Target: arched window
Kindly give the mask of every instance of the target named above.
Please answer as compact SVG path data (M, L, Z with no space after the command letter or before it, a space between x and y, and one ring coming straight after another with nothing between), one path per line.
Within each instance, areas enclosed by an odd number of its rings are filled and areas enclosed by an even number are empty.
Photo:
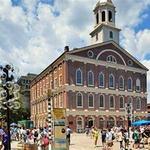
M132 77L128 78L128 90L131 91L132 89L132 78L130 78Z
M110 96L109 99L109 106L110 108L114 108L115 106L114 96Z
M102 129L104 128L105 124L104 125L105 122L103 118L99 118L99 128Z
M113 32L111 31L110 30L109 35L110 39L113 39Z
M140 91L141 89L141 84L139 79L136 79L136 91Z
M100 23L99 22L99 13L97 13L96 16L96 24Z
M110 10L108 13L109 22L112 22L112 12Z
M108 61L106 62L117 63L116 58L114 56L110 55L109 55L106 60Z
M104 95L100 95L99 100L99 106L100 108L104 108L104 103L105 103L104 99Z
M142 99L138 98L136 100L136 109L139 110L141 109L141 100Z
M105 11L103 11L102 14L102 22L105 22Z
M105 74L101 73L99 75L99 87L104 87L104 75Z
M124 79L121 75L119 78L119 89L124 89Z
M83 118L81 117L77 117L76 121L77 127L76 131L77 129L77 133L81 133L84 127L84 125Z
M114 88L115 86L115 80L113 74L110 74L109 77L109 88Z
M88 101L88 106L90 107L94 107L94 99L92 94L89 94Z
M120 96L119 105L121 109L124 108L124 99L125 98L121 97Z
M92 71L89 71L88 74L88 84L89 86L93 86L94 84L94 75Z
M76 97L76 101L77 107L83 107L83 97L81 93L77 93Z
M82 72L80 68L76 70L76 84L78 85L82 85Z

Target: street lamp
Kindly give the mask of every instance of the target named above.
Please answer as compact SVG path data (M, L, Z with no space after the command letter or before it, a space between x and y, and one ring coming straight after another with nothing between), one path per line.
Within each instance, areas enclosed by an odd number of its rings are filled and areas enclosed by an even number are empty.
M11 143L10 145L11 141L10 128L10 109L16 109L16 110L20 108L20 102L18 100L20 96L19 95L20 88L18 84L16 82L15 84L14 73L14 68L10 65L7 64L5 67L1 66L0 67L0 109L2 109L6 111L7 117L7 122L8 138L8 150L11 150Z

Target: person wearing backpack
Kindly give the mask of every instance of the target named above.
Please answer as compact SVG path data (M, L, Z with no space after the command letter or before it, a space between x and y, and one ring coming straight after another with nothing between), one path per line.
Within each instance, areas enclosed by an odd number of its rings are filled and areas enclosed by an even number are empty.
M136 149L139 148L140 138L140 137L139 133L137 129L135 129L133 135L132 139L133 138L134 139L134 143L133 147Z

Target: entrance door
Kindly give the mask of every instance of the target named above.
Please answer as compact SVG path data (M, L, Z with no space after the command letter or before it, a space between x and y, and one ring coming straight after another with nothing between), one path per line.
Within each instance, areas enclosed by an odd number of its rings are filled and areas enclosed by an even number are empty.
M94 125L93 120L92 118L89 118L88 123L89 128L90 128Z

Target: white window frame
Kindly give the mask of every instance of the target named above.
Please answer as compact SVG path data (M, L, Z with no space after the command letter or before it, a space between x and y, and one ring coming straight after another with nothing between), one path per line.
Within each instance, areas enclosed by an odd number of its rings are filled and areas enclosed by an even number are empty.
M124 80L123 76L120 76L119 79L119 88L120 90L124 90ZM120 87L120 81L121 77L123 81L123 88Z
M127 81L127 89L128 91L132 91L133 89L133 81L131 77L129 77ZM131 89L129 89L128 82L130 78L131 82Z
M100 73L99 74L99 87L105 88L103 87L105 86L104 83L105 85L104 80L104 73L102 72ZM100 85L100 76L103 75L103 86Z
M125 107L125 101L123 96L120 96L119 99L119 109L124 109ZM120 107L120 99L123 98L123 108Z
M99 97L99 108L105 108L105 98L104 94L100 94ZM100 107L100 97L103 96L103 107Z
M111 89L115 89L115 78L113 74L111 73L109 76L109 88ZM113 78L113 87L110 87L110 76L114 77Z
M115 99L113 95L110 95L109 98L109 108L111 109L115 109ZM113 97L114 105L114 107L110 107L110 98Z
M136 91L139 92L141 91L141 82L139 78L136 79ZM138 90L137 88L138 86L139 88Z
M88 108L94 108L94 96L91 92L88 96ZM93 98L93 107L89 106L89 98L91 94Z
M81 69L79 67L76 71L76 85L83 85L83 74ZM77 83L77 72L80 71L81 73L81 83Z
M94 86L94 75L93 71L89 70L91 71L88 71L88 86ZM89 84L89 73L92 73L92 80L93 84Z
M79 108L83 108L83 95L81 92L77 92L79 93L76 93L76 107ZM82 106L78 106L78 94L81 94L81 98L82 102L81 101L82 105Z

